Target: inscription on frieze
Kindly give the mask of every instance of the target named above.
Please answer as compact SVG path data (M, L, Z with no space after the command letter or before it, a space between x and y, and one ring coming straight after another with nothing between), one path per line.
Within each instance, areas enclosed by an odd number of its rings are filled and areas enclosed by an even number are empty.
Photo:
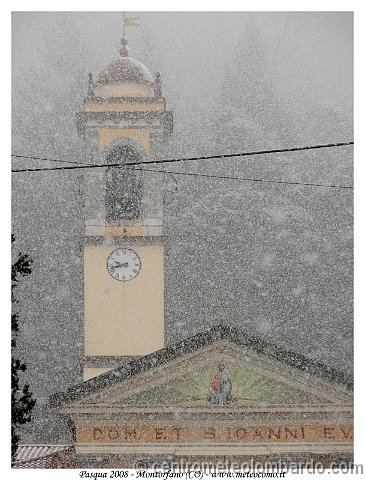
M252 443L283 442L287 443L298 442L353 442L353 425L297 425L251 426L210 427L198 426L165 426L128 425L124 426L111 426L77 427L77 443L206 443Z

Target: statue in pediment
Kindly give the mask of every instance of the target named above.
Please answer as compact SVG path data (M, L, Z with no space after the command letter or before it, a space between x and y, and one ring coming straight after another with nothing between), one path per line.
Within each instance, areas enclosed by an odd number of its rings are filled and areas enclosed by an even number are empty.
M213 405L229 405L232 401L232 382L230 376L223 363L218 364L218 371L214 376L212 380L211 386L211 392L208 396L208 402Z

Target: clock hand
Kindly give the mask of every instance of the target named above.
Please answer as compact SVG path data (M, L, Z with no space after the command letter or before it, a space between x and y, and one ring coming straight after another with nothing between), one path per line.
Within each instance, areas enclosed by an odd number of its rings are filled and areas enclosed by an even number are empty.
M118 268L120 267L124 268L122 267L128 267L128 262L123 263L115 261L114 267Z

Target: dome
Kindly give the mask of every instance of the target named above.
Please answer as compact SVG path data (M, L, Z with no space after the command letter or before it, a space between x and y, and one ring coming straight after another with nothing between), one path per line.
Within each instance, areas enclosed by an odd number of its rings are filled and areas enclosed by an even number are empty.
M96 86L101 86L114 84L133 83L149 85L153 84L153 77L147 68L140 62L129 56L129 49L126 38L124 36L121 40L122 46L119 51L121 58L108 65L97 77Z
M153 83L153 77L147 68L140 62L130 57L121 57L121 58L113 62L106 67L102 71L98 76L96 82L96 86L100 86L113 84L117 84L129 82L149 85Z

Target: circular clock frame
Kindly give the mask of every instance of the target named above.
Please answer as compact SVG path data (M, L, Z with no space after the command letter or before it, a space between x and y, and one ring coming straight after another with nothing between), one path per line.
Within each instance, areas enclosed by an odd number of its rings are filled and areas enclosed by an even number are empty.
M124 247L119 247L111 252L108 257L106 263L107 269L109 274L113 279L121 282L125 282L133 280L137 277L141 270L142 264L141 260L139 256L135 251L130 248ZM134 268L130 268L129 272L134 272L132 273L128 273L122 274L120 279L115 273L111 271L110 263L113 259L110 257L116 256L118 252L128 252L128 254L122 254L125 256L131 257L132 255L138 259L138 264L133 265ZM129 261L135 260L135 258L128 258ZM138 266L137 272L135 271ZM121 268L119 267L113 267L116 268ZM124 263L126 260L124 258ZM123 262L123 259L120 261ZM113 260L116 261L118 260Z

